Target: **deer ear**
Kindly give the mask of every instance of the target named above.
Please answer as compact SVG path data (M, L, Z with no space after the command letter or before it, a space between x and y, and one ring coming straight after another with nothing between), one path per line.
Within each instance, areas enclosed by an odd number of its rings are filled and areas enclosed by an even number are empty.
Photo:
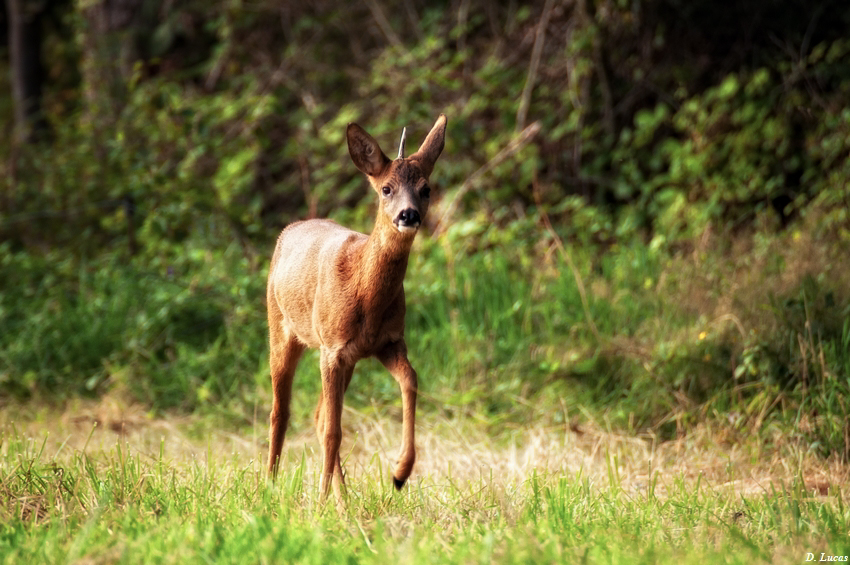
M433 169L435 163L444 148L445 134L447 119L445 115L441 114L417 152L410 156L410 159L419 161L423 167L425 176L429 176Z
M391 162L382 151L376 140L371 136L357 124L352 123L348 125L346 133L349 153L356 167L362 172L371 177L376 177L380 175Z

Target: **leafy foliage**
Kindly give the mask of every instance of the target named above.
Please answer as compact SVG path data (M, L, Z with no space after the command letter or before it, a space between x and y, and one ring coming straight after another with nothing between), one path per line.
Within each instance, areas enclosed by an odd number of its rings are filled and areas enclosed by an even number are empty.
M850 109L850 43L845 32L850 13L846 3L755 2L729 9L704 1L554 3L546 29L538 29L543 6L466 1L467 13L445 3L407 2L405 10L385 11L379 2L351 5L324 0L292 6L264 0L247 4L224 1L159 4L108 40L134 36L136 57L126 69L103 54L87 8L62 4L50 33L45 110L52 137L29 145L0 142L0 276L0 390L16 397L120 392L158 409L220 409L240 416L267 399L265 323L261 305L267 254L281 226L295 219L327 215L364 232L370 227L373 197L345 154L344 125L357 120L391 153L401 127L408 126L415 141L441 110L449 115L448 148L435 177L435 204L430 227L457 203L433 242L421 241L409 274L409 323L416 363L435 409L485 414L493 426L526 416L517 398L593 405L617 425L671 437L714 408L755 416L761 399L806 432L809 445L848 458L846 426L848 294L835 258L850 236ZM362 406L395 399L395 384L366 362L350 394ZM494 162L517 135L517 110L533 62L536 69L528 116L542 127L531 143ZM303 378L307 397L297 400L299 414L309 414L318 380ZM0 96L0 120L10 124L11 101ZM715 321L735 319L735 331L717 330ZM316 361L308 355L301 373L316 372ZM812 259L797 270L785 265L805 256ZM794 246L800 233L811 247Z

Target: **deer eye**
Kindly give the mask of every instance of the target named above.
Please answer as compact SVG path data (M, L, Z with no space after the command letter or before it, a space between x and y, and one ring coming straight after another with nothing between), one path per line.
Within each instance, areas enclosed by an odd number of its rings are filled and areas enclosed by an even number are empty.
M430 193L431 191L430 186L426 185L421 189L421 196L424 198L428 198L430 197Z
M388 196L390 195L392 191L390 187L386 185L382 187L382 193L384 196Z

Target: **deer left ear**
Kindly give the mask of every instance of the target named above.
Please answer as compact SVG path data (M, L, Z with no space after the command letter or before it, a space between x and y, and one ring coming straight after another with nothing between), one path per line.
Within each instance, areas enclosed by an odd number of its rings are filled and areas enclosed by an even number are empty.
M346 134L350 157L360 171L371 177L378 177L389 166L390 161L382 151L377 141L357 124L352 123L348 125Z
M417 152L410 156L410 159L419 161L423 169L425 176L429 176L433 169L435 163L444 148L445 134L447 119L445 115L441 114Z

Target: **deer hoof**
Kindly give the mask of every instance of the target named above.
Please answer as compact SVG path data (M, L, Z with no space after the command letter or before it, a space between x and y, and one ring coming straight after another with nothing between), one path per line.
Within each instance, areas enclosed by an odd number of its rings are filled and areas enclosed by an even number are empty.
M393 482L396 489L397 490L401 490L401 489L405 483L405 480L400 480L393 476Z

